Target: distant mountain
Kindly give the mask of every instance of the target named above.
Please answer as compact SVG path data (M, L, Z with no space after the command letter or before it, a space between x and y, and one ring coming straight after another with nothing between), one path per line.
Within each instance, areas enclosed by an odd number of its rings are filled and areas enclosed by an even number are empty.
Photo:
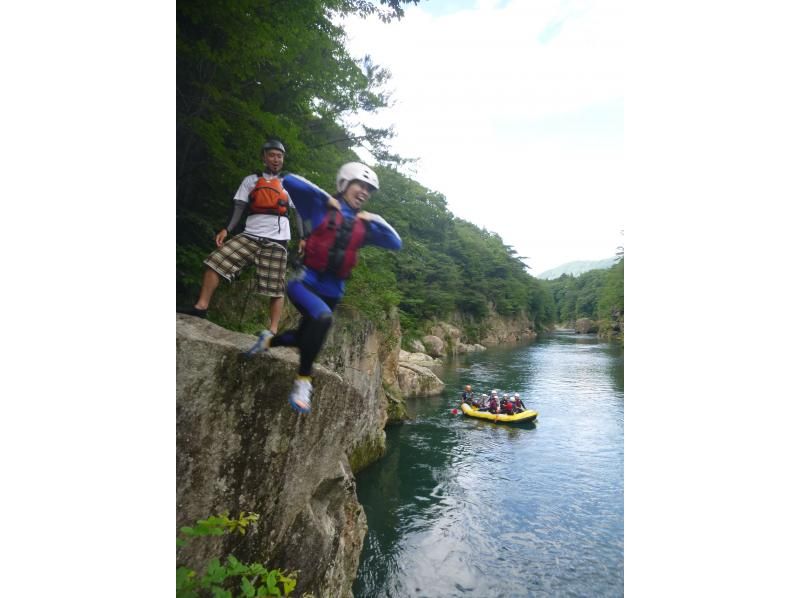
M614 265L617 257L612 257L603 260L593 261L573 261L551 269L537 275L536 278L550 280L558 278L563 274L577 276L590 270L603 269L607 269Z

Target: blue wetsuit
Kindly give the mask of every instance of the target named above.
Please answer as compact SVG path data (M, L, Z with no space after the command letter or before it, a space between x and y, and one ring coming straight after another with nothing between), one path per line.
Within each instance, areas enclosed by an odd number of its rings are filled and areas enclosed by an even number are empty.
M300 348L300 364L298 375L310 376L313 363L319 352L332 322L332 313L345 291L345 281L332 272L319 272L303 266L299 276L287 283L287 295L302 316L298 329L287 331L272 338L270 346L294 346ZM315 230L325 219L329 213L328 194L312 183L296 175L287 175L283 180L283 186L288 191L297 210L304 222L310 223L310 231ZM364 245L373 245L398 251L402 246L402 241L394 229L383 219L375 215L376 220L364 221L367 230ZM346 218L355 218L358 213L337 195L341 208L341 213Z

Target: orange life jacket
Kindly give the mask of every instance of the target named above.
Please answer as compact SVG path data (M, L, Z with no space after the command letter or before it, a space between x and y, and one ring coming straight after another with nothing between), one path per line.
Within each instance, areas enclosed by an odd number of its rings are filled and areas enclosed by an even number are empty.
M279 178L275 177L267 180L263 176L259 175L254 188L249 195L251 213L266 214L274 214L280 216L286 216L288 212L289 200L288 194L283 187Z
M358 250L364 245L367 229L366 225L361 218L345 218L339 210L331 209L326 218L312 232L306 241L304 263L307 267L320 272L331 272L342 279L348 278L352 270L357 265Z

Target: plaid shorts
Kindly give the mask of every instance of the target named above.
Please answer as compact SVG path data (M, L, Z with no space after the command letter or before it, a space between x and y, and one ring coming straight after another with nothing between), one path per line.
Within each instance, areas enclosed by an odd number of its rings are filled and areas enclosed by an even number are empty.
M230 282L248 265L255 263L256 267L257 293L272 297L284 296L285 280L288 252L284 247L277 243L266 240L256 240L240 233L212 252L204 261L206 265Z

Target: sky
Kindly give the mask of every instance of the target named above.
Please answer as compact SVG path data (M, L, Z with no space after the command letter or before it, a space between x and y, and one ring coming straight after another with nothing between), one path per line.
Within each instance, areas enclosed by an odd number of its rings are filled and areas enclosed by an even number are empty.
M371 125L393 125L397 135L391 148L404 157L419 158L406 173L424 185L446 196L451 213L498 234L525 259L533 275L571 261L611 258L623 243L624 218L621 188L623 153L623 73L622 6L619 0L474 1L422 0L418 6L407 6L404 19L386 25L375 19L347 19L348 47L355 58L367 54L393 74L388 86L394 104L366 122Z

